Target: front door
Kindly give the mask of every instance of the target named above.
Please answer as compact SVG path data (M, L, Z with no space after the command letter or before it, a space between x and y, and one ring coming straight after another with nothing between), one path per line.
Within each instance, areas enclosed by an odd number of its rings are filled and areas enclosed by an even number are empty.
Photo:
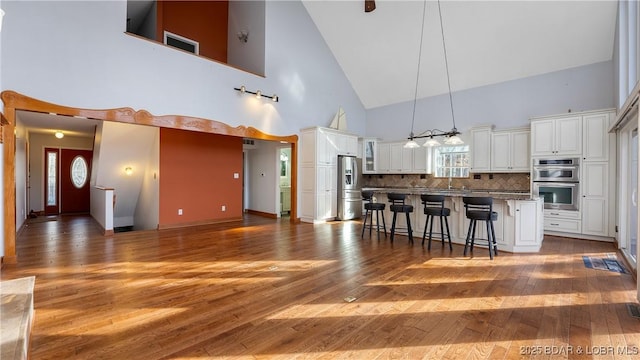
M61 213L90 213L90 195L89 178L91 166L92 152L91 150L62 149L61 154L61 171L60 175L61 197Z
M53 215L61 213L88 213L90 210L90 194L89 181L91 166L92 154L92 150L59 149L51 148L45 148L45 215Z

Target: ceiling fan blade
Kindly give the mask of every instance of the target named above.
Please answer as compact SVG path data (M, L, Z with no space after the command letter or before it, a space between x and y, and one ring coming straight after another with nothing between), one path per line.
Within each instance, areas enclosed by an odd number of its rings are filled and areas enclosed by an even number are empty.
M364 8L366 13L371 12L376 9L376 7L375 0L365 0L364 3Z

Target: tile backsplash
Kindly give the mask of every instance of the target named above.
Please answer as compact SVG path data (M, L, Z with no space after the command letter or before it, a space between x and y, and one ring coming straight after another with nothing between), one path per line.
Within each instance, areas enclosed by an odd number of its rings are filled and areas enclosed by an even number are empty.
M451 183L452 188L456 189L460 189L464 186L465 189L512 191L530 191L530 180L529 173L496 173L490 174L485 173L481 174L471 174L469 178L452 178ZM436 178L431 175L411 174L402 175L392 174L381 174L371 175L365 174L363 177L363 187L421 187L447 189L449 178ZM481 179L475 179L478 175Z

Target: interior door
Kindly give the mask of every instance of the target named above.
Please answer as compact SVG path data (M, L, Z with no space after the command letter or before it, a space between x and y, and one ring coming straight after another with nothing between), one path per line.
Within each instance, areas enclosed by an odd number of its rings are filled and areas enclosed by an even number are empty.
M45 148L44 175L45 173L44 190L44 207L45 215L54 215L59 214L60 210L59 191L59 168L60 150L56 148Z
M60 159L61 164L60 179L60 185L61 189L60 194L61 213L90 213L90 190L89 183L92 155L92 150L62 149Z

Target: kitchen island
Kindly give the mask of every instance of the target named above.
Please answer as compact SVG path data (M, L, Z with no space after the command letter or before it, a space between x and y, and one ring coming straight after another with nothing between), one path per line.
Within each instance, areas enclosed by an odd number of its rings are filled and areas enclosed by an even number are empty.
M467 196L488 196L494 198L493 211L498 212L498 218L494 225L498 250L516 253L538 252L542 244L543 236L543 199L528 193L490 190L453 190L426 188L366 187L362 190L372 190L374 194L374 201L388 203L387 194L391 192L408 194L406 203L414 206L414 211L410 217L415 242L420 242L423 235L426 218L424 214L420 194L437 194L445 196L445 207L452 209L448 220L452 242L464 245L470 221L466 219L462 197ZM388 231L391 226L392 215L387 204L384 211L384 215ZM487 238L486 227L480 226L476 233L476 238ZM406 221L404 216L397 216L397 227L406 227ZM433 233L440 233L440 226L439 221L434 221ZM432 240L432 250L438 249L439 240ZM400 237L395 241L402 241Z

